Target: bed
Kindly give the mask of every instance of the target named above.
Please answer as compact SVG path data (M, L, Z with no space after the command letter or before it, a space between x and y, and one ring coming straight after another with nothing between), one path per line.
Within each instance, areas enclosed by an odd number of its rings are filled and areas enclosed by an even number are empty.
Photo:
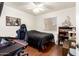
M44 45L49 42L54 42L54 35L51 33L47 33L34 30L30 30L32 31L28 31L28 41L29 45L33 46L34 47L44 49Z

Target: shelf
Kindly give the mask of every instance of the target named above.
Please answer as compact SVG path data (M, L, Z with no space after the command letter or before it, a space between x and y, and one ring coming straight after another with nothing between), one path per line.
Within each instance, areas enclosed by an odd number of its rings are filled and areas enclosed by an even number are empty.
M58 42L59 43L63 40L64 43L65 39L69 39L68 33L70 30L71 32L74 27L59 27L59 31L58 38L59 39Z

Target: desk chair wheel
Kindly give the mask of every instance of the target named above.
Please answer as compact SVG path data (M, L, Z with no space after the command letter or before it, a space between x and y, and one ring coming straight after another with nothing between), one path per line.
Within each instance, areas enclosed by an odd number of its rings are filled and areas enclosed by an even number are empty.
M16 56L29 56L28 53L26 53L21 49L17 51L15 55Z

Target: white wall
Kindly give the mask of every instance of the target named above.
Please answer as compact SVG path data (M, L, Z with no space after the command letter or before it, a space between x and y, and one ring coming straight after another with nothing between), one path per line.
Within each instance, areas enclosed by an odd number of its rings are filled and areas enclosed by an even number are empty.
M35 27L35 16L29 14L16 9L9 7L5 5L4 5L0 19L0 36L16 36L16 30L20 27L18 26L6 26L6 16L16 17L21 19L21 23L26 24L28 30L34 29Z
M79 46L79 2L77 2L76 5L76 44L78 44ZM79 48L76 47L76 56L79 56Z
M75 11L75 7L69 8L68 9L59 10L60 11L50 12L50 13L44 14L39 16L37 16L37 26L36 27L36 29L40 31L50 32L53 33L55 37L55 42L58 41L58 37L57 37L58 36L58 31L52 31L52 32L51 31L46 31L44 30L44 20L45 18L49 18L49 17L57 17L57 28L62 25L62 22L65 21L66 18L66 16L70 16L71 17L71 20L70 20L73 26L76 26L76 11ZM57 29L58 30L58 29Z
M76 32L76 37L77 41L76 39L77 44L79 44L79 1L76 5L76 29L77 27Z
M46 18L53 17L57 17L57 28L62 25L62 23L66 18L66 16L70 16L71 18L71 24L72 22L73 26L76 26L76 18L75 14L76 16L75 11L75 7L70 8L57 11L51 12L46 14L35 16L32 15L21 11L7 6L5 4L0 18L0 36L16 36L16 30L20 27L14 26L6 26L6 16L10 16L20 18L21 19L21 23L26 24L28 30L33 30L34 29L45 32L50 32L54 34L55 38L55 42L58 41L58 36L57 38L58 34L58 31L51 31L53 32L49 31L45 31L44 28L44 19Z

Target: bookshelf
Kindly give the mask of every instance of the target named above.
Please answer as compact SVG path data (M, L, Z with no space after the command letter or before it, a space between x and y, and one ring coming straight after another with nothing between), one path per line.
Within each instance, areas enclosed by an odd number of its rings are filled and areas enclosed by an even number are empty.
M67 41L69 38L68 32L73 30L74 27L59 27L58 38L58 45L63 45L64 41Z

